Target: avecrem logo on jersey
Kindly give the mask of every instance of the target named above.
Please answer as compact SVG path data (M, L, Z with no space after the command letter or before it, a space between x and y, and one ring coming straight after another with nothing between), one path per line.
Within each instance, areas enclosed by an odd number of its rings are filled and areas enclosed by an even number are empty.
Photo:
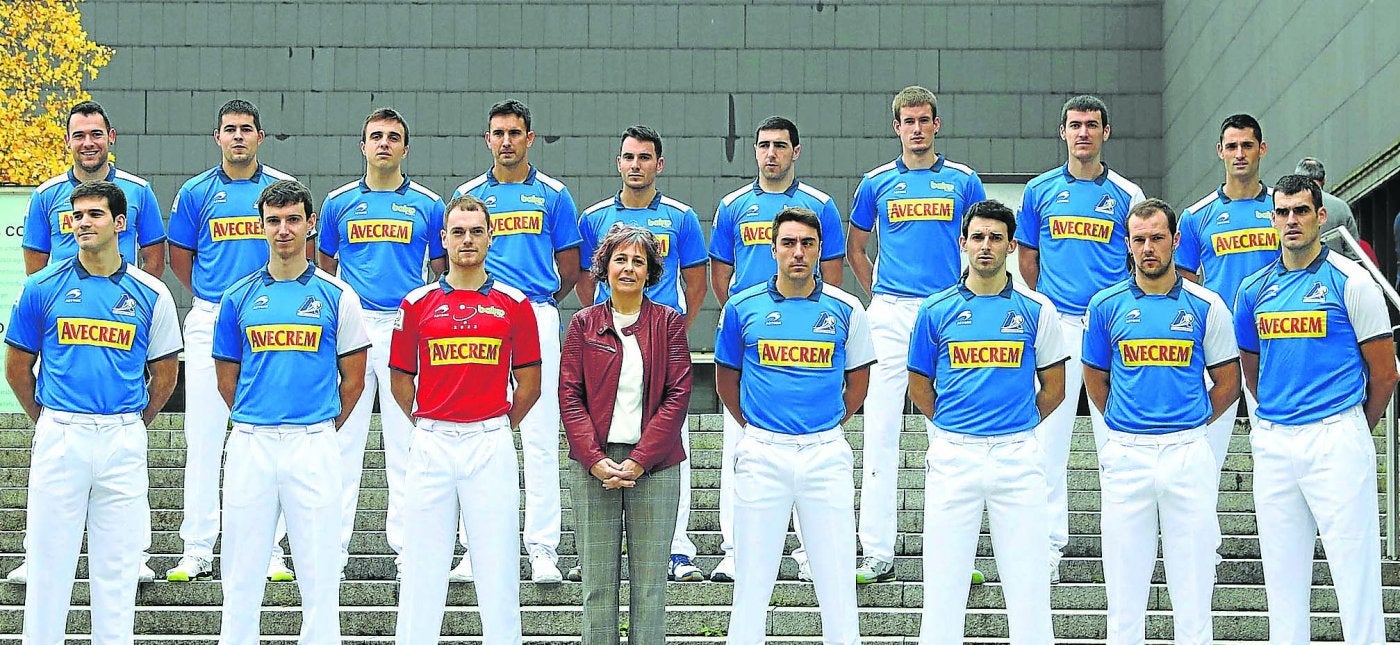
M758 348L760 364L766 366L811 368L816 369L832 367L836 343L829 341L768 340L760 340Z
M1190 340L1162 339L1135 339L1120 341L1119 346L1120 355L1125 366L1130 367L1152 366L1185 367L1190 365L1194 342Z
M1214 251L1217 256L1260 250L1276 250L1279 246L1278 235L1276 230L1272 228L1252 228L1229 232L1213 234L1211 238L1211 244Z
M670 239L670 234L658 233L654 235L656 236L658 252L662 258L669 257Z
M85 318L60 318L57 320L59 345L85 345L124 350L130 350L133 345L136 328L135 324Z
M543 214L536 211L515 211L504 213L492 214L493 235L536 234L541 233L543 229Z
M60 207L64 209L59 215L59 223L60 233L67 235L73 232L72 218L73 214L70 206L66 204Z
M215 242L254 239L262 239L264 234L262 223L259 216L255 215L211 219L209 223L211 239Z
M887 204L888 219L892 223L929 220L942 221L949 221L953 219L954 204L951 198L924 198L922 199L908 199L890 200Z
M771 222L746 222L740 224L740 238L744 246L758 245L767 245L771 243L772 226Z
M1022 341L956 341L949 344L949 356L950 364L953 369L992 368L1017 368L1021 366L1024 348Z
M395 220L374 219L374 220L353 221L348 223L347 240L352 243L386 242L403 243L409 243L412 239L412 223Z
M318 351L323 331L319 325L292 324L269 324L248 326L246 333L252 352L279 351L297 351L314 352Z
M1050 229L1051 237L1055 239L1075 239L1103 243L1108 243L1111 239L1114 228L1114 222L1095 218L1074 216L1051 216L1050 221Z
M428 340L429 362L432 365L483 364L488 365L498 364L500 358L501 340L495 338L464 337L460 338L450 338L432 339Z
M1327 322L1326 313L1321 311L1298 311L1296 312L1276 312L1260 313L1256 319L1256 326L1259 338L1265 340L1297 338L1321 338L1327 336Z

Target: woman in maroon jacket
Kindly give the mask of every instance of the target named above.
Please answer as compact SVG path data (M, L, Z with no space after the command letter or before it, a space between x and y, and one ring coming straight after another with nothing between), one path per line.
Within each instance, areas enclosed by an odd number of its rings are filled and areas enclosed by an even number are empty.
M691 391L691 366L684 321L678 312L645 298L644 290L660 281L663 262L656 237L646 229L618 225L599 244L590 271L598 284L607 283L609 299L580 311L572 318L562 349L559 391L561 414L573 461L570 480L583 585L583 643L588 644L617 644L622 530L625 521L630 575L630 644L664 643L665 626L665 584L681 484L677 465L687 458L681 435Z

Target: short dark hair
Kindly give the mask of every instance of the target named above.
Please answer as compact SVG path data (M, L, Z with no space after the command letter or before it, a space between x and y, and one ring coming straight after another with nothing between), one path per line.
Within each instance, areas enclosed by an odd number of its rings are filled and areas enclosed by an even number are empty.
M470 194L463 194L449 200L445 207L443 220L445 224L448 215L455 210L468 211L477 211L485 215L488 233L492 233L494 228L490 217L490 211L486 204L480 199Z
M1322 191L1310 176L1299 174L1283 175L1276 183L1274 187L1275 194L1293 195L1305 192L1309 193L1314 209L1322 208Z
M1109 125L1109 114L1105 102L1098 97L1086 94L1073 97L1067 100L1062 107L1060 122L1061 127L1066 123L1069 111L1099 111L1103 127Z
M817 232L818 242L822 237L822 229L820 220L814 211L802 207L790 206L784 208L774 217L771 230L770 243L776 246L777 240L777 232L781 224L787 222L797 222L814 228Z
M1317 182L1325 182L1326 174L1324 164L1316 158L1312 157L1305 157L1298 162L1295 169L1295 173Z
M409 126L402 114L393 108L383 107L375 110L367 116L362 126L361 137L360 142L366 141L365 133L369 124L373 121L394 121L400 124L403 128L404 140L404 144L407 145L409 136Z
M784 117L775 115L766 118L758 124L755 130L755 140L757 140L758 133L769 130L785 130L789 135L791 144L795 147L800 143L798 130L795 123Z
M260 114L256 105L248 101L240 99L231 99L223 104L216 115L216 121L214 130L217 132L222 126L222 117L229 114L238 114L247 115L252 117L254 126L258 131L262 131L262 127L260 121Z
M489 121L496 116L509 115L513 115L521 118L524 122L525 128L527 132L532 130L532 124L531 113L528 107L523 103L514 99L508 99L492 106L488 112L488 129L489 127Z
M897 93L892 102L892 114L895 121L900 119L900 111L904 108L910 108L922 105L929 105L934 117L938 117L936 96L929 90L921 86L916 85L907 87Z
M619 248L628 244L636 244L642 249L647 257L647 277L644 287L651 287L659 283L662 277L664 266L657 238L650 230L618 222L614 224L599 244L592 257L592 264L589 271L595 281L606 284L608 264L613 253Z
M990 219L1001 222L1006 225L1008 237L1014 236L1016 229L1016 219L1012 210L1000 201L993 199L987 199L973 204L965 211L961 224L961 236L966 238L970 225L970 221L974 218Z
M1149 219L1159 211L1165 214L1167 219L1170 233L1176 235L1178 227L1178 217L1175 211L1166 201L1156 198L1150 198L1138 203L1130 208L1128 218Z
M313 199L308 189L298 181L292 180L278 180L265 188L258 198L256 205L260 218L264 213L264 205L282 207L301 203L304 207L304 214L309 217L313 211Z
M638 124L627 128L622 135L622 143L629 137L639 141L648 142L653 143L655 153L659 158L662 154L662 143L660 135L653 129L647 126Z
M1220 129L1220 136L1223 141L1223 135L1227 129L1233 128L1238 129L1251 129L1257 142L1263 142L1262 129L1258 121L1251 115L1244 113L1238 113L1230 116L1222 121Z
M112 127L108 116L103 107L99 103L89 100L78 103L71 108L65 126L66 131L71 125L71 121L73 116L80 114L87 116L95 114L101 115L104 123L104 128L108 130Z
M70 205L80 199L92 197L104 198L113 217L120 215L126 215L128 206L126 197L123 191L114 183L103 180L97 180L82 183L74 188L69 198Z

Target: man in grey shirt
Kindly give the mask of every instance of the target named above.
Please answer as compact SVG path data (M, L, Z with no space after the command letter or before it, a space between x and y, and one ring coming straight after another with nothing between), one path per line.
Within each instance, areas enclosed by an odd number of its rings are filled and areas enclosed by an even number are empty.
M1327 213L1326 222L1322 225L1320 233L1325 235L1330 230L1344 226L1355 240L1360 241L1361 237L1352 212L1347 202L1323 189L1322 204ZM1325 167L1321 161L1313 157L1305 157L1298 162L1295 173L1307 177L1317 184L1320 190L1324 188L1325 180ZM1327 246L1332 250L1338 252L1355 261L1359 261L1359 256L1346 246L1340 238L1333 238L1327 241Z

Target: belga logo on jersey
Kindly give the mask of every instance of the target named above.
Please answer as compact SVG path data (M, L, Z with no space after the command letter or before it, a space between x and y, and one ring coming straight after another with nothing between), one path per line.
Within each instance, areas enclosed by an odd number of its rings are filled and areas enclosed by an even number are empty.
M1021 366L1024 348L1024 343L1020 341L956 341L949 344L949 359L952 369L995 368L1017 368Z
M939 190L947 192L952 192L954 188L953 184L946 182L935 181L930 181L929 187L934 190Z
M1190 365L1194 342L1190 340L1164 339L1136 339L1119 341L1120 355L1125 366L1130 367L1155 366L1178 367L1186 367Z
M908 199L891 200L887 202L887 212L889 221L893 224L911 221L931 220L940 221L949 221L953 219L954 204L951 198L914 198Z
M545 206L545 200L542 196L532 195L521 195L519 198L520 202L525 204L537 206L541 208Z
M745 222L740 224L740 237L742 244L746 246L771 244L772 225L771 222Z
M1172 331L1185 332L1194 332L1194 314L1181 308L1168 329Z
M251 326L246 329L246 334L252 352L258 353L268 351L295 351L318 352L323 330L319 325L295 324L268 324Z
M500 319L504 319L506 315L504 309L498 307L485 305L476 305L475 310L477 314L488 315Z
M513 211L504 213L492 214L491 218L493 230L495 236L521 234L540 234L543 230L543 214L535 211Z
M1218 233L1211 236L1212 248L1217 256L1260 250L1275 250L1279 248L1278 232L1272 228L1252 228L1229 232Z
M317 299L313 296L308 296L297 312L298 317L320 318L322 307L322 302Z
M416 208L409 204L391 203L391 210L393 211L411 217L415 216L417 212Z
M113 315L131 316L135 316L136 302L132 296L128 294L123 294L119 299L116 305L112 308Z
M766 366L794 367L820 369L833 367L835 343L830 341L770 340L760 340L758 347L760 364Z
M1260 313L1256 318L1256 328L1260 339L1266 340L1296 338L1321 338L1327 335L1327 319L1324 311L1296 311L1294 312L1274 312Z
M1075 239L1103 243L1110 242L1114 228L1114 222L1096 218L1073 216L1051 216L1050 221L1050 231L1052 239Z
M211 239L215 242L252 239L261 239L264 234L263 227L260 217L255 215L211 219L209 222Z
M466 337L448 338L430 339L428 343L429 363L434 366L443 365L476 364L494 365L499 363L502 340L494 338Z
M59 318L57 321L59 345L85 345L124 350L130 350L134 344L135 324L87 318Z
M348 223L347 240L352 243L389 242L400 243L409 243L412 239L412 223L395 220L375 219L374 220L352 221Z

